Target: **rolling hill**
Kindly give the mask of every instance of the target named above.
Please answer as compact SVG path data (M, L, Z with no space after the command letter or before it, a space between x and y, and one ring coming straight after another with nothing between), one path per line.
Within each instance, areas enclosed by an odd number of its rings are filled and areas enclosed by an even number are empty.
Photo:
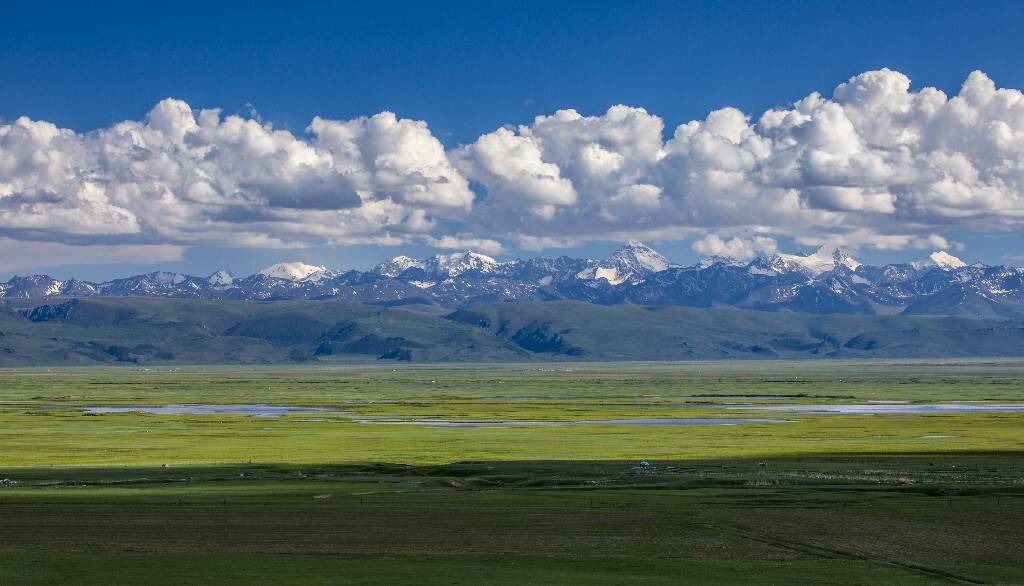
M663 360L761 358L874 358L1003 356L1024 356L1024 322L951 317L816 315L777 312L771 313L723 308L709 309L663 306L598 306L575 302L550 302L546 303L490 304L451 313L446 319L477 326L537 353L593 360Z
M482 304L439 317L418 311L333 300L309 301L241 301L96 297L43 305L18 312L0 308L0 366L28 366L110 364L162 365L177 364L260 364L381 360L428 362L498 362L548 360L686 360L707 359L924 358L1024 356L1024 323L1016 320L918 316L823 315L716 308L623 305L605 306L569 301Z

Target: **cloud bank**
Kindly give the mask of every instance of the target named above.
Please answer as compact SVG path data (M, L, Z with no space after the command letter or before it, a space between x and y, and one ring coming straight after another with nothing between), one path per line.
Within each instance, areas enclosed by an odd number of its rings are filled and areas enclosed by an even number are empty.
M492 252L570 246L587 241L635 238L692 239L697 252L747 257L776 249L775 238L785 236L810 245L828 239L850 247L901 248L956 247L943 233L1018 229L1024 219L1024 95L1017 89L1000 89L982 72L971 73L955 97L933 88L913 89L906 75L886 69L858 74L827 97L815 93L755 118L728 106L667 132L663 119L640 108L618 105L595 117L564 109L521 126L499 128L466 145L447 151L423 121L403 119L389 112L343 121L315 118L302 135L275 129L270 124L213 110L195 110L178 99L159 102L142 121L126 121L85 135L26 117L0 124L0 242L36 242L65 246L133 246L165 251L204 245L280 248L363 243L418 243L438 247L478 246Z

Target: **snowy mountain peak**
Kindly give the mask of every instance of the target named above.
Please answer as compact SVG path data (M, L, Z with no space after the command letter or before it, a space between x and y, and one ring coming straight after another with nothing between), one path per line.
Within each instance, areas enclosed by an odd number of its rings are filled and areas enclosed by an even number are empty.
M968 266L963 261L958 258L951 255L944 251L935 251L925 260L912 263L915 269L921 269L935 267L944 270L952 270Z
M46 275L32 275L24 277L14 276L6 283L0 286L0 294L5 297L17 297L28 298L42 296L56 295L62 292L65 286L63 282L55 279Z
M729 257L717 255L713 255L703 259L694 265L695 268L703 270L717 264L721 264L727 266L734 266L738 267L747 265L747 263Z
M667 258L648 246L636 240L630 240L612 254L609 258L579 272L576 276L581 279L589 280L606 279L610 285L618 285L628 280L639 281L650 275L679 265L672 264Z
M449 255L436 255L430 259L431 268L437 273L443 276L453 277L472 270L478 270L484 273L491 272L500 264L494 259L488 256L470 251L466 251Z
M207 280L213 287L229 287L233 284L235 277L231 272L222 269L215 272L208 277Z
M296 281L306 279L318 273L326 272L326 267L322 266L309 265L301 262L283 262L272 265L258 272L258 274L274 278Z
M814 258L830 260L834 263L833 269L843 265L854 270L862 264L852 258L848 252L838 247L836 244L827 242L821 246L814 254L808 256L807 259Z
M772 263L782 268L799 270L814 276L834 270L843 265L851 270L856 270L861 264L850 256L847 252L833 243L825 243L814 253L804 256L800 255L778 254L768 257L781 262Z
M812 255L816 255L832 257L836 252L843 252L838 245L832 242L824 242Z
M615 251L612 255L602 266L613 266L617 268L625 268L637 272L650 273L662 271L674 266L667 258L643 243L636 240L631 240Z
M447 255L436 255L424 261L406 256L399 256L379 264L375 267L374 272L387 277L394 278L411 268L417 268L442 278L451 278L473 270L477 270L483 273L493 272L501 264L491 257L470 251L466 251Z
M425 262L404 255L400 255L390 260L384 261L379 264L374 268L374 272L386 277L393 278L410 268L414 268L425 269Z

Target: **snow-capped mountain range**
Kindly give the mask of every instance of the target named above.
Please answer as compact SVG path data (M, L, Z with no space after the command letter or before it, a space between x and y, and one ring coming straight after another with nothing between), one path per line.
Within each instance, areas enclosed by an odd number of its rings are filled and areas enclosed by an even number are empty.
M60 281L44 275L14 277L0 285L0 298L23 300L96 296L165 297L244 300L293 299L339 299L441 312L488 302L574 300L600 304L676 305L698 307L733 307L769 311L851 314L907 314L1024 317L1024 269L1005 266L968 265L944 251L936 252L920 262L875 266L860 263L839 247L827 244L810 255L773 254L747 262L723 257L710 257L690 266L679 266L639 241L629 241L603 261L563 256L499 262L487 256L469 251L420 259L398 256L367 271L338 271L299 262L279 263L243 278L222 269L207 277L158 272L98 283L76 280Z

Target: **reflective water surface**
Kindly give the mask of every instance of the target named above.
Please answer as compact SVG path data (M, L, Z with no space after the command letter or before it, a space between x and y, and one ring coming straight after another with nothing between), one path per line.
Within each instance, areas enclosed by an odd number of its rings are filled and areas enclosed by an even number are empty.
M141 412L166 415L198 415L219 414L248 415L262 417L278 417L284 415L314 415L337 414L352 414L353 412L310 407L284 406L261 404L171 404L173 405L149 406L134 405L124 406L108 406L86 407L85 412L98 414L107 413L118 413Z

